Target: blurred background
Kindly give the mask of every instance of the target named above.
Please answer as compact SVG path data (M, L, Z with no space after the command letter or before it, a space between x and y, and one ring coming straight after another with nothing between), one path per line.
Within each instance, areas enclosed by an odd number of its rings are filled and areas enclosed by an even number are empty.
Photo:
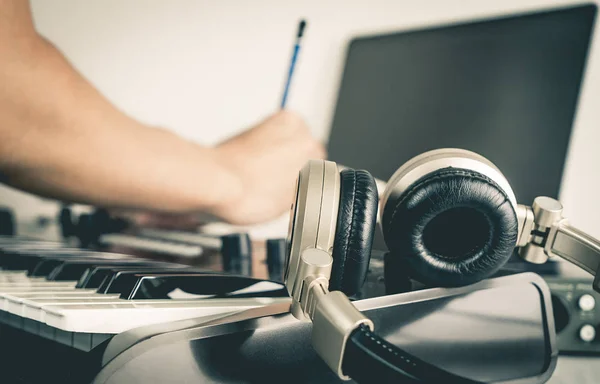
M184 136L204 144L214 144L249 127L278 108L298 21L301 17L309 21L288 102L289 107L302 115L315 135L327 143L332 122L349 41L356 36L386 33L579 3L574 1L511 0L499 1L461 0L398 1L392 0L349 1L344 0L289 2L272 0L236 1L160 0L99 1L56 0L52 1L32 0L32 9L35 23L40 33L53 42L79 71L116 105L129 115L143 122L168 128ZM596 32L592 43L570 142L560 196L566 214L576 226L600 238L600 206L596 194L600 187L600 155L596 147L600 139L600 48ZM33 231L47 230L34 227L40 216L55 217L59 207L57 203L0 186L0 201L14 209L20 226ZM276 224L276 232L286 232L286 218Z

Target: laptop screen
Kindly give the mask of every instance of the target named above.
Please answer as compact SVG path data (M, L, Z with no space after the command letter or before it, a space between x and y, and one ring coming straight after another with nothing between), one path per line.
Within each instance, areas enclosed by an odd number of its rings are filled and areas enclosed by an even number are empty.
M496 164L509 180L520 203L531 204L537 195L558 197L562 175L597 6L587 5L562 9L378 36L356 38L350 43L328 144L329 159L347 166L370 171L375 177L387 180L399 166L414 156L432 149L450 147L472 150L486 157Z

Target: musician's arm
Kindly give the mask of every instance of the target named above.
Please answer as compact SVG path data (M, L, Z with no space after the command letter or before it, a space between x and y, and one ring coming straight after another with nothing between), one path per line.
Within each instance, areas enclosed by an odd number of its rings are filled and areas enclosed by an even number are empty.
M136 207L173 211L207 209L239 194L239 182L234 175L221 165L214 150L190 143L175 135L163 130L144 126L116 109L73 69L56 48L37 34L33 26L27 2L23 1L0 0L0 169L10 184L47 196L102 205Z
M71 201L111 207L139 208L167 212L204 211L232 222L255 222L271 218L287 210L296 173L308 157L322 156L322 152L301 121L288 113L279 113L249 132L216 148L207 148L187 141L165 130L145 126L116 109L73 68L56 48L37 33L33 24L28 2L19 0L0 0L0 180L13 186L45 196ZM271 184L266 182L265 177L273 177ZM275 141L275 146L267 145L268 140ZM264 205L256 199L264 199Z

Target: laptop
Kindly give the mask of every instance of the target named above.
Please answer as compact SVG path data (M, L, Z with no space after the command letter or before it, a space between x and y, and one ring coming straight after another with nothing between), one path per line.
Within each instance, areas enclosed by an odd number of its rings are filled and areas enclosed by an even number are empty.
M531 204L536 196L543 195L558 198L564 167L597 10L596 5L591 4L400 32L383 35L355 37L349 44L327 147L330 159L349 167L368 170L377 178L387 180L397 168L414 156L432 149L450 147L467 149L485 156L498 166L509 180L520 203ZM374 249L386 249L379 232L375 239Z

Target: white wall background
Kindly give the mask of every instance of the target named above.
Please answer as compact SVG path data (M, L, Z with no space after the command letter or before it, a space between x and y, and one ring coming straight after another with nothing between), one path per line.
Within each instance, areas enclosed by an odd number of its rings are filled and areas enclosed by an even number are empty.
M34 19L39 31L58 46L78 70L123 111L147 123L168 127L191 139L208 144L215 143L242 130L277 109L287 68L298 20L304 16L309 23L289 102L290 108L301 112L317 137L326 139L332 114L347 42L353 35L385 32L567 4L576 4L576 1L530 0L330 0L310 0L298 1L264 0L247 1L237 0L126 0L32 0ZM573 223L600 238L600 152L597 148L600 138L600 44L596 36L589 62L570 150L561 199ZM38 212L54 212L56 205L3 187L0 191L0 200L17 207L20 219L28 219Z

